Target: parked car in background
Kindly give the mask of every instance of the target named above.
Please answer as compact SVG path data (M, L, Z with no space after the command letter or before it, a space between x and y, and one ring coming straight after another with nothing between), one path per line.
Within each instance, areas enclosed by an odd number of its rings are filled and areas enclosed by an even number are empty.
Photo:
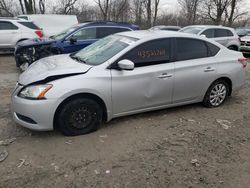
M0 51L9 52L13 52L15 47L18 42L28 39L40 38L43 37L43 33L41 29L32 22L13 18L0 18Z
M137 30L139 29L138 26L127 23L109 22L87 22L72 27L67 29L62 32L57 34L50 38L45 38L32 40L28 40L20 42L16 45L15 56L16 63L17 67L19 67L23 70L27 69L28 66L35 61L41 58L57 54L70 53L75 52L95 42L99 39L115 33L126 31Z
M249 30L246 35L241 37L240 40L241 40L241 44L240 51L244 54L249 55L250 53L250 30Z
M250 32L250 28L245 27L247 28L242 27L244 28L236 28L235 30L238 36L241 37L245 36Z
M155 26L149 29L152 30L163 30L174 31L178 31L182 28L178 26L171 26L161 25L157 25L159 26Z
M68 28L78 24L78 20L76 16L77 15L68 15L50 14L32 14L28 15L20 15L16 17L18 18L28 20L33 22L43 30L45 36L48 37L52 36L59 33Z
M232 51L217 43L204 37L169 31L151 31L147 30L126 32L112 35L100 40L76 53L53 56L41 59L28 68L20 77L17 85L12 95L12 114L15 121L25 127L38 131L58 129L65 135L74 135L85 134L97 130L102 121L109 121L114 118L137 113L193 103L201 102L208 107L217 107L223 104L227 97L240 88L245 83L245 69L247 61L240 52Z
M223 45L232 50L239 51L240 49L240 41L239 37L233 28L226 27L222 26L204 25L195 25L191 26L188 26L181 29L180 32L190 33L198 35L204 36L213 40Z

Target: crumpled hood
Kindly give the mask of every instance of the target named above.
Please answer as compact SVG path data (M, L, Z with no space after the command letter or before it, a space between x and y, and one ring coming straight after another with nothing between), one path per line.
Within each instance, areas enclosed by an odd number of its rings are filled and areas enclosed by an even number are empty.
M35 39L29 39L18 42L17 46L20 47L25 47L34 46L43 45L50 44L54 42L56 42L56 40L49 38L37 38Z
M243 41L250 42L250 36L245 36L240 38L242 42Z
M69 54L62 54L64 55L49 56L51 57L44 58L37 61L30 65L30 67L24 72L20 75L19 80L18 82L23 85L28 85L35 82L42 81L49 78L57 76L61 76L66 75L64 76L75 74L83 74L87 72L88 72L91 68L93 66L82 63L76 61L70 58Z

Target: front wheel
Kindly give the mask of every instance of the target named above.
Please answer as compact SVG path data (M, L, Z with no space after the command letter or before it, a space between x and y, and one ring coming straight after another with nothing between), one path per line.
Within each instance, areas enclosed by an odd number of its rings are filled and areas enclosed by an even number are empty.
M77 98L67 102L67 103L62 106L56 118L57 126L62 133L67 136L73 136L90 133L98 129L102 121L102 109L98 103L91 99L83 98Z
M223 104L225 101L228 95L229 91L229 85L223 80L217 80L209 87L206 93L204 98L203 103L206 107L217 107Z

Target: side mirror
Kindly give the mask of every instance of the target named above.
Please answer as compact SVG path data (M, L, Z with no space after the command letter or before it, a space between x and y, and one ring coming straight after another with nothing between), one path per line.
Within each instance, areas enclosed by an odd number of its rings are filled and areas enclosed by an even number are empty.
M118 67L122 70L130 70L130 71L134 69L134 63L132 61L125 59L118 62Z
M75 44L77 42L77 38L73 37L71 37L70 40L70 44Z
M199 36L207 38L206 35L202 34Z

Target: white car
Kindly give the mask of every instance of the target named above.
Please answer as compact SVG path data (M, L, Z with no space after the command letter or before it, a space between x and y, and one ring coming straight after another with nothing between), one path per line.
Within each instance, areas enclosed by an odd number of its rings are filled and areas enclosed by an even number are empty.
M23 20L12 18L0 18L0 51L14 51L14 49L17 43L24 40L28 39L39 38L43 37L43 33L41 29L32 22L30 21Z
M178 31L181 32L195 34L206 37L215 41L232 50L239 51L240 49L240 39L239 37L233 28L226 27L222 26L206 25L191 25L193 26L188 26L183 28L180 30Z
M77 18L76 15L65 15L47 14L33 14L29 15L20 15L16 17L18 18L27 20L32 21L43 30L45 36L48 37L55 35L79 23Z

